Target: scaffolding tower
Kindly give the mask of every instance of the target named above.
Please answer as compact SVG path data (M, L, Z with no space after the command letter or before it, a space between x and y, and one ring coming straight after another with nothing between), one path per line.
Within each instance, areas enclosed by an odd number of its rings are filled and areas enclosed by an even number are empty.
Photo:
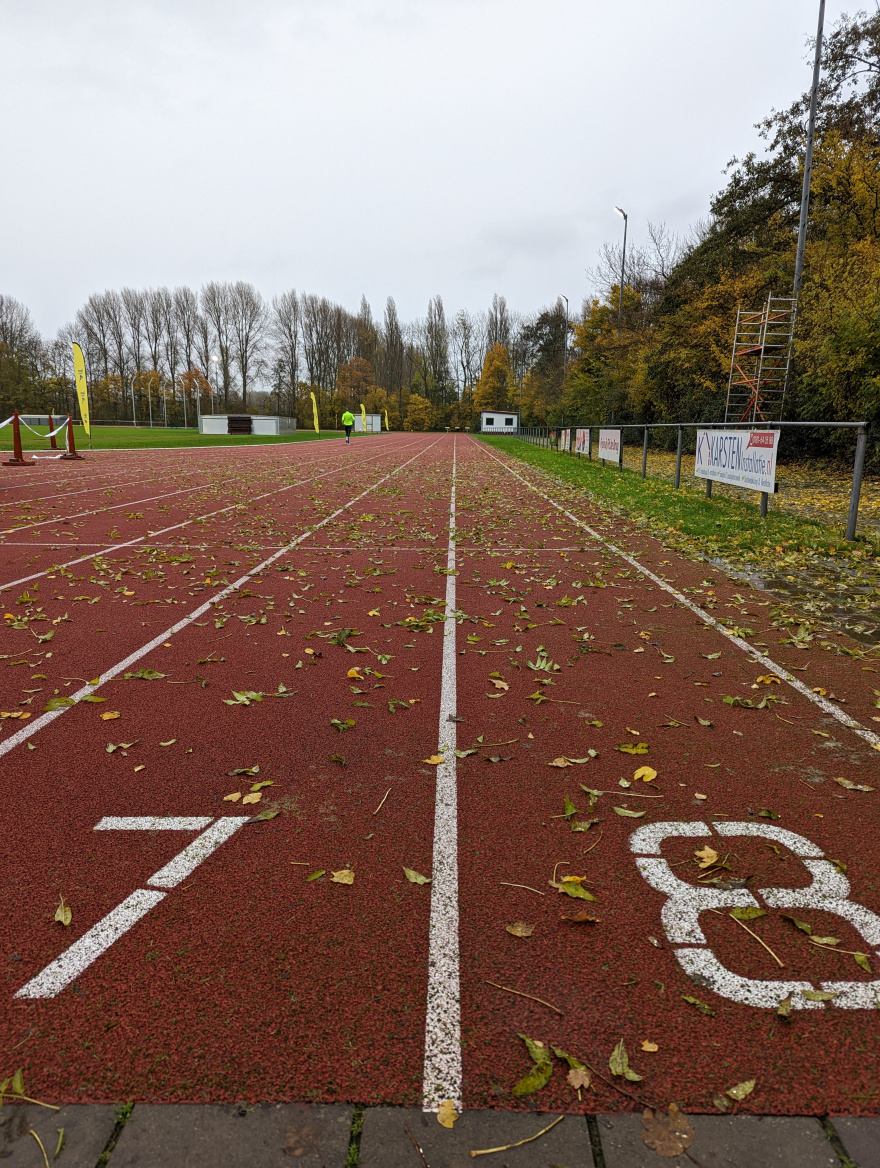
M762 309L749 312L738 306L724 422L773 422L782 420L785 391L787 383L796 310L796 298L775 297L771 293Z

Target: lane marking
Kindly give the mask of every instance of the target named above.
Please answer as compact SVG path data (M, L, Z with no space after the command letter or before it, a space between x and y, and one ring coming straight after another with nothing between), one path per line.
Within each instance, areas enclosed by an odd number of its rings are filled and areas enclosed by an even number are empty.
M460 1112L462 1105L462 1077L458 874L458 823L457 819L456 716L457 692L455 543L457 451L454 437L446 571L447 575L438 739L439 750L445 761L437 766L434 825L423 1087L423 1111L436 1112L443 1101L451 1099Z
M744 640L731 633L716 619L622 549L609 541L588 524L571 513L523 476L505 463L490 450L470 439L510 473L547 501L573 523L587 532L598 542L631 565L734 645L746 653L767 670L777 675L799 693L856 734L873 747L880 749L880 735L866 728L820 695L813 693L807 685Z
M112 679L160 646L174 634L180 632L262 572L276 560L287 554L315 533L404 469L439 442L437 438L352 499L318 522L312 527L215 594L190 613L109 669L101 672L99 684ZM0 744L0 758L77 704L83 698L95 692L98 686L86 685L71 695L75 704L44 713Z
M45 576L60 568L68 568L95 558L103 554L134 546L148 540L152 542L156 536L160 536L195 523L203 522L232 510L250 505L270 496L280 494L338 471L338 462L332 468L324 472L250 498L243 502L230 505L212 512L181 522L123 543L105 544L99 545L101 550L26 576L0 585L0 593ZM383 456L384 450L379 453L358 461L354 465L359 466ZM231 476L219 482L218 486L241 476ZM328 461L327 459L315 459L312 464ZM401 448L405 450L414 443L408 442ZM18 546L1 542L0 546Z
M151 889L138 889L98 922L85 934L16 993L17 998L53 998L80 975L108 948L168 894ZM218 819L147 882L161 887L173 888L249 820L248 816L232 816ZM197 830L211 823L211 817L103 817L93 830Z

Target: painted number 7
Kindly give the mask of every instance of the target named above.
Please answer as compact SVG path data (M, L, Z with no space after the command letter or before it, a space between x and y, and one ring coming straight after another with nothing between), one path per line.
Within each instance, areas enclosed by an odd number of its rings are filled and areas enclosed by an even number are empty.
M201 831L194 840L146 882L153 887L136 890L16 993L15 998L50 998L55 996L80 976L112 944L167 895L162 889L173 889L247 821L247 817L221 817L214 821L209 817L104 817L93 830L154 831L158 830Z

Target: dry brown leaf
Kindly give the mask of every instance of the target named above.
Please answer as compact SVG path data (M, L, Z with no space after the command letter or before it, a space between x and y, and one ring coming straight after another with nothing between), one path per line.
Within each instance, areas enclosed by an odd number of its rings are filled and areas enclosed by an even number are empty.
M534 933L535 926L521 921L516 921L506 926L506 931L514 936L524 938L529 937Z
M709 798L706 794L695 792L695 798L698 800L706 800Z
M591 1084L591 1077L590 1073L586 1068L578 1069L573 1068L568 1071L567 1080L570 1086L577 1090L586 1089L590 1088Z
M561 768L568 767L572 765L566 757L559 757L546 764L550 766Z
M331 882L347 885L351 885L354 883L355 875L354 871L350 869L342 869L331 873Z
M507 692L509 689L509 684L502 680L494 679L490 678L490 682L495 688Z
M437 1117L438 1123L446 1128L451 1129L456 1121L459 1117L458 1113L452 1100L447 1099L441 1102L438 1108Z
M643 1113L642 1122L645 1129L642 1136L643 1142L660 1156L670 1158L679 1155L693 1143L694 1132L687 1118L673 1102L666 1113L647 1108Z
M255 804L261 801L262 796L260 792L250 793L244 795L241 801L243 805L248 804Z
M241 797L241 792L234 792L223 797L223 801L237 802Z
M659 1050L659 1045L647 1039L642 1041L641 1046L641 1050L646 1052L653 1053Z
M107 721L117 719L121 716L120 712L116 711L110 711L99 714L99 717L103 720Z
M698 861L700 869L704 869L715 865L719 858L717 851L707 845L700 849L695 851L694 854Z
M575 910L570 912L560 913L560 919L576 922L588 922L595 923L599 921L599 918L589 913L585 910Z

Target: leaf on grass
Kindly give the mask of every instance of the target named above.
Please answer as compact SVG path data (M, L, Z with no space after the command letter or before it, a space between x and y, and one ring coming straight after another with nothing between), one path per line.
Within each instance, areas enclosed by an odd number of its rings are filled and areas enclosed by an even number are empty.
M549 1051L543 1043L529 1038L520 1032L519 1036L524 1042L535 1067L512 1088L512 1093L516 1096L522 1096L534 1093L544 1087L552 1076L553 1066Z
M258 792L256 793L249 793L243 796L242 800L242 804L255 804L261 801L262 795Z
M65 927L70 926L72 919L72 911L70 907L65 901L63 896L60 896L60 901L54 915L54 920L61 923Z
M707 845L693 853L698 861L700 869L703 869L714 866L717 862L719 858L718 852Z
M99 715L102 721L113 720L119 718L121 715L119 711L109 711L103 713Z
M647 754L649 749L648 744L643 742L625 743L620 744L615 747L617 751L633 755L640 755Z
M515 937L524 938L530 937L534 932L535 926L526 923L522 921L516 921L505 926L507 932Z
M623 1077L629 1081L641 1081L642 1077L630 1068L627 1054L623 1039L621 1039L614 1049L609 1059L609 1067L612 1074L619 1077Z
M599 923L599 918L589 913L585 910L570 910L572 911L560 913L560 919L578 923L585 923L583 922L595 923Z
M633 773L633 780L636 781L641 780L645 782L651 782L656 778L658 773L654 768L647 766L641 766Z
M683 1000L705 1014L714 1017L715 1015L715 1010L697 998L689 995L681 995L682 999Z
M353 885L355 878L355 874L353 870L346 868L338 871L333 871L331 875L331 882L346 885Z
M408 868L404 866L403 869L407 880L411 883L421 885L431 883L431 878L427 877L416 871Z
M754 920L767 915L767 911L756 906L746 906L744 907L738 906L731 909L729 915L738 920L743 921L747 921Z
M434 754L422 760L421 761L430 765L439 765L445 762L444 756L438 754Z
M320 878L326 874L326 870L318 870L311 874L306 877L306 882L314 881Z
M876 789L873 787L855 783L850 780L843 777L834 777L833 781L846 789L864 792L871 792Z
M662 1157L671 1158L681 1155L694 1141L694 1131L687 1118L673 1102L666 1113L648 1108L643 1112L642 1121L645 1130L642 1134L643 1142L652 1150Z
M155 680L164 678L167 675L148 667L146 667L134 672L128 672L123 675L125 679L134 679Z
M448 1129L452 1129L455 1122L459 1115L452 1100L447 1099L442 1101L438 1107L437 1116L438 1123Z
M729 1097L737 1101L741 1101L752 1093L756 1085L756 1080L752 1079L737 1084L727 1090L726 1093Z
M644 816L647 813L643 810L635 811L614 805L613 809L615 813L621 816L635 818Z

